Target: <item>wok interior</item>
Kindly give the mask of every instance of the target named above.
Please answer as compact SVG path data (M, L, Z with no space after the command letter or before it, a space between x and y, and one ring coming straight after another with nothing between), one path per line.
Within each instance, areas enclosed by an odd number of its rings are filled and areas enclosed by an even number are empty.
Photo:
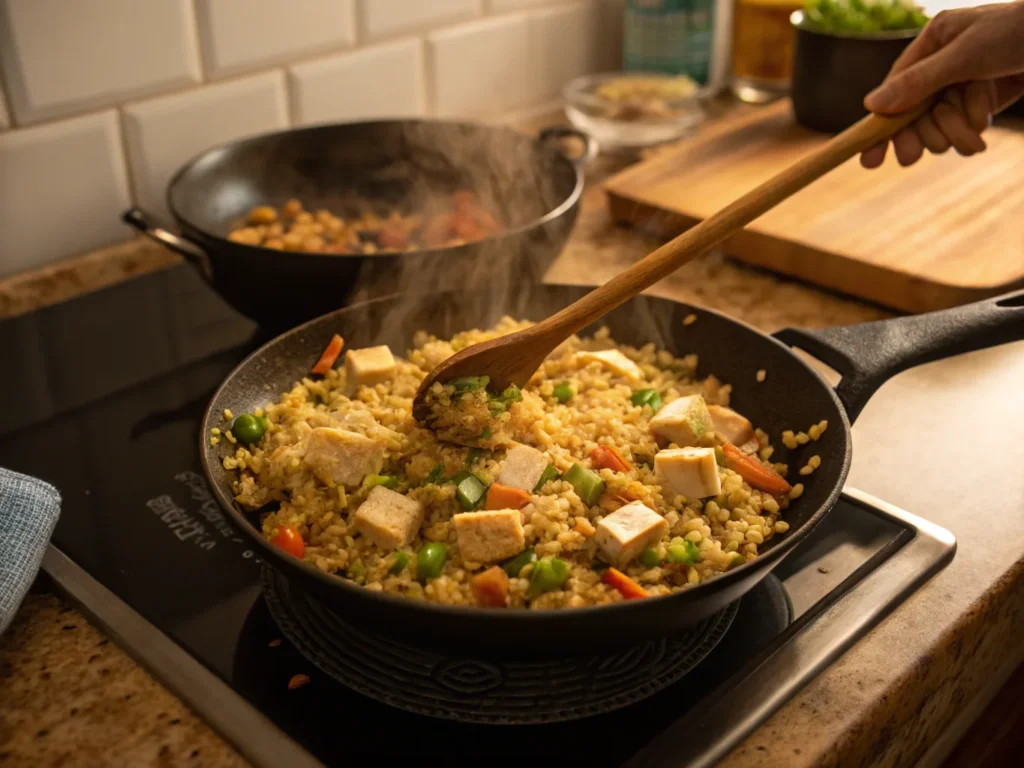
M771 538L761 549L763 554L793 537L817 510L828 502L832 493L844 478L849 432L828 384L784 347L741 324L711 312L697 309L698 322L684 326L683 319L695 309L670 300L644 296L635 298L580 334L588 335L606 324L616 341L639 347L649 342L678 356L694 353L699 356L698 376L713 374L733 387L731 405L769 433L777 450L772 460L790 463L790 482L804 482L806 491L782 517L792 526L788 534ZM504 314L539 321L584 295L590 289L572 286L526 285L511 290L505 301L495 301L493 296L463 293L386 298L334 312L274 340L233 373L212 402L202 435L219 424L219 415L226 407L239 414L263 406L307 373L333 332L342 334L349 349L386 343L396 355L405 355L415 331L422 328L444 339L471 327L483 328L495 324ZM783 430L804 431L824 418L830 425L819 442L800 448L792 459L778 437ZM220 488L229 490L232 478L216 458L220 453L204 441L214 482ZM801 477L796 472L814 452L821 456L821 466L811 477ZM715 579L677 596L699 593ZM765 382L755 381L759 368L768 372ZM249 518L254 534L260 535L254 519Z
M482 204L494 213L508 230L531 224L566 201L576 188L576 174L572 164L556 150L508 128L430 121L384 121L320 126L271 134L204 152L173 181L169 194L172 211L190 227L223 238L257 205L281 206L290 198L298 198L307 210L324 208L341 217L356 217L368 211L385 216L396 208L405 214L428 210L432 203L444 203L456 189L473 189Z

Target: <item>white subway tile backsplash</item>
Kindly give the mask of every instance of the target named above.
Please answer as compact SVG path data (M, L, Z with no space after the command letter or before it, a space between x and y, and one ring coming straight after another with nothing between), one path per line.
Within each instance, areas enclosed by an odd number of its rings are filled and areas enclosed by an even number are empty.
M176 170L202 150L239 138L300 124L436 115L458 119L524 115L550 104L567 80L589 72L620 68L624 0L155 0L0 0L0 276L124 239L130 233L119 221L120 210L134 202L166 218L165 187Z
M480 13L480 0L359 0L363 34L369 39L378 39L445 23L462 21Z
M111 104L157 90L197 82L200 77L191 0L114 0L0 0L0 54L15 120L23 124Z
M538 90L531 66L527 16L519 14L475 21L454 28L435 31L428 36L429 60L429 76L433 87L434 111L441 116L474 116L491 114L524 105L538 96Z
M352 44L355 38L353 0L197 0L197 13L207 72L213 76L220 76Z
M289 82L296 124L304 125L327 122L350 121L375 118L416 116L423 114L422 91L422 43L418 38L389 43L294 66L289 71Z
M128 105L123 109L129 161L138 204L151 212L168 216L165 201L166 183L184 163L205 149L243 137L285 128L288 122L284 77L280 70L209 86L188 92Z
M0 277L49 263L73 254L108 245L128 237L128 231L120 222L120 214L130 203L116 112L112 110L46 125L8 132L0 135L0 248Z
M529 18L530 43L532 50L531 60L535 69L536 82L540 98L548 98L558 95L566 82L581 75L597 71L601 61L598 36L598 13L595 4L583 2L534 12Z

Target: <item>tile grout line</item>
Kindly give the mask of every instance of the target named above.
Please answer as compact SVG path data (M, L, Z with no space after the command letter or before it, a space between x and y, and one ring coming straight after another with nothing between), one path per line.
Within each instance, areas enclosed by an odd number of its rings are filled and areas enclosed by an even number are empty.
M424 34L420 39L421 52L420 59L420 82L419 87L420 95L423 101L422 105L425 116L436 117L436 86L434 74L434 53L428 35Z
M115 108L117 119L117 124L120 142L120 147L123 158L126 176L126 182L128 189L129 197L133 206L138 206L140 203L135 181L134 167L128 145L128 135L127 116L124 111L122 105Z
M293 78L289 66L279 68L283 79L283 86L285 90L285 96L286 118L288 122L288 128L299 127L299 120L298 89L297 78Z
M2 102L6 112L8 124L6 128L0 129L3 132L13 130L20 125L20 121L16 119L11 95L10 80L6 68L0 65L0 102ZM10 25L9 21L3 22L4 9L0 6L0 32L2 32L5 28L13 39L13 33L10 29ZM0 34L0 44L6 35ZM10 45L13 47L13 40Z
M193 37L196 48L196 54L199 66L200 82L202 84L211 81L211 74L208 69L208 65L204 42L198 18L199 12L196 4L198 0L191 0L189 6L191 9L191 25Z

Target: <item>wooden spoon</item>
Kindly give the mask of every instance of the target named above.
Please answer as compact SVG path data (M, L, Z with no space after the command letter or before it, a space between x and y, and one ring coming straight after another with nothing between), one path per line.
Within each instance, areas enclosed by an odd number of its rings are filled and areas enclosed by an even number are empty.
M509 385L524 386L547 356L564 340L666 276L690 260L712 249L755 219L823 175L871 146L888 139L927 111L932 105L928 102L909 112L894 116L869 115L772 178L745 194L725 208L689 229L577 301L543 321L524 330L467 347L444 361L427 374L417 393L412 413L425 426L430 414L423 397L433 384L464 376L490 376L490 389L500 392Z

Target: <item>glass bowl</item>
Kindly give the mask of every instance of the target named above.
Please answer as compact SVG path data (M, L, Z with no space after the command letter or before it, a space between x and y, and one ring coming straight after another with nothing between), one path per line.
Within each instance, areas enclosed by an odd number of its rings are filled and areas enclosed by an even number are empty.
M603 148L637 148L650 146L678 139L705 118L700 100L703 94L698 83L685 76L660 73L616 72L584 76L573 80L563 88L566 115L575 127L593 136Z

